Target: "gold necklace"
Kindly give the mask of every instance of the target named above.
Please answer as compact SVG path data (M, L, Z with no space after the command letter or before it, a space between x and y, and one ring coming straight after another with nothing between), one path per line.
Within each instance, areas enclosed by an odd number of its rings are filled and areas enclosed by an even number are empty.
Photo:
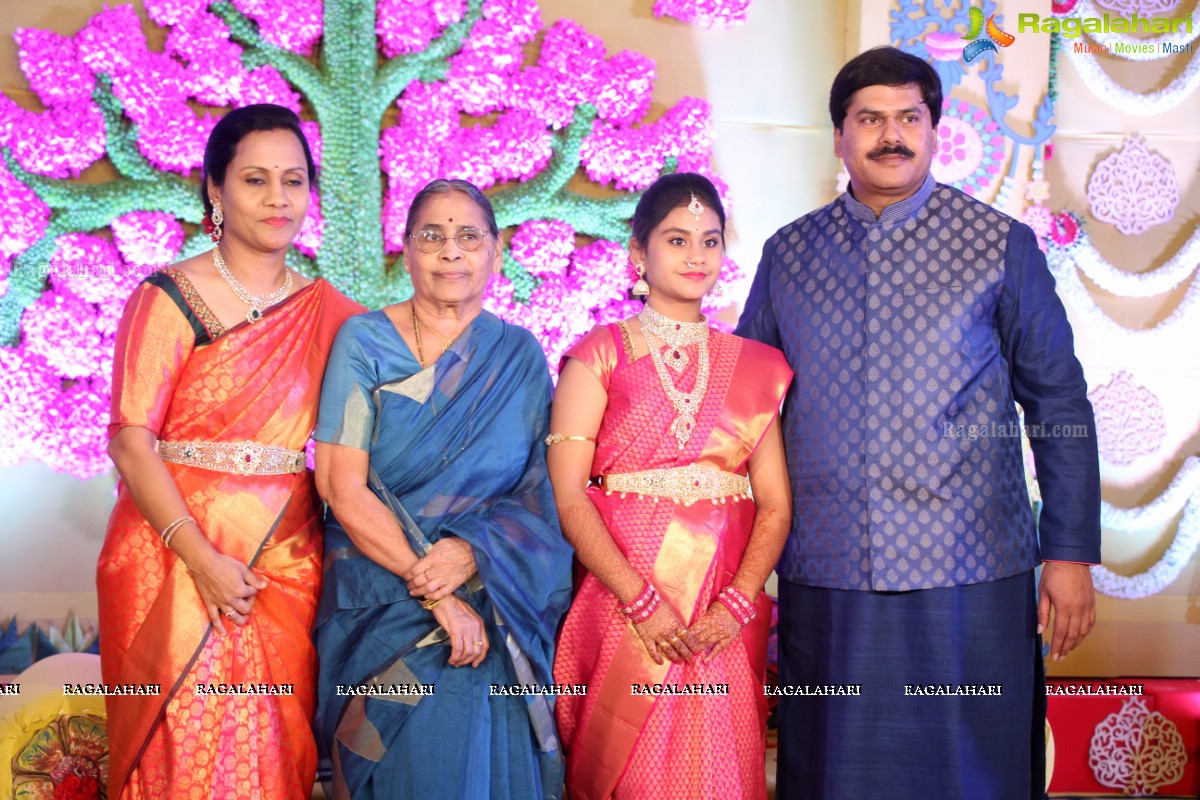
M417 355L420 367L425 368L425 363L422 347L420 331L415 306L415 299L410 306L414 335L417 351Z
M420 330L423 323L420 322L415 308L415 301L411 301L410 307L412 319L414 335L419 363L423 368L426 366L424 357ZM444 354L453 343L453 340L448 340L431 327L425 325L443 344L439 357Z
M252 295L231 272L225 262L219 248L214 247L212 252L215 266L218 272L238 298L249 306L246 316L247 321L252 324L260 320L263 315L262 310L274 305L287 297L291 292L293 283L291 272L285 266L285 278L283 284L273 292L260 296Z

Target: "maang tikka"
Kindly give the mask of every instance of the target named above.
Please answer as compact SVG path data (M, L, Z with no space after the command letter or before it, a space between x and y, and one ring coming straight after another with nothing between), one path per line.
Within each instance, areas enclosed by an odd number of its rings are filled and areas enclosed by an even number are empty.
M699 221L700 217L706 209L693 192L691 194L690 202L687 206L687 211L693 215L696 221Z

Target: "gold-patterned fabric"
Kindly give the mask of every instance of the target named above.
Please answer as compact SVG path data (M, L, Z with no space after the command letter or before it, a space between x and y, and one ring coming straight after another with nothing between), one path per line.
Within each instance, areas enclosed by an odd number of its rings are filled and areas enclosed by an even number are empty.
M107 706L110 744L109 797L126 799L297 798L309 795L316 767L316 749L310 726L314 703L315 654L310 637L321 571L321 505L308 472L253 476L164 462L199 529L217 551L250 566L269 583L256 597L249 624L217 636L187 568L139 512L125 483L121 484L97 568L102 672L105 683L160 685L160 696L108 697ZM239 324L206 344L193 324L196 309L159 278L139 285L129 300L118 332L110 436L127 426L142 426L164 441L255 442L294 451L303 449L315 424L320 385L329 348L340 324L360 308L323 281L315 282L272 309L255 325ZM211 694L207 688L231 683L290 687L291 694L255 695Z

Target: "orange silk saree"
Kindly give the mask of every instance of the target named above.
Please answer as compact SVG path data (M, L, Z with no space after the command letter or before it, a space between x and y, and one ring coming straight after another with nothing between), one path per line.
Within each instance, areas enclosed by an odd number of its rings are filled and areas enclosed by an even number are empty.
M770 606L766 596L757 597L758 617L742 629L741 636L708 663L655 665L632 625L619 612L619 601L591 574L584 576L559 640L555 669L556 683L588 685L587 696L559 697L555 711L567 761L567 793L571 800L674 800L765 797L765 703L763 684ZM710 380L692 435L682 451L669 428L676 414L647 355L634 360L627 330L613 326L594 329L566 355L586 363L600 378L609 396L592 467L593 476L694 465L746 475L748 460L773 421L792 375L780 351L716 331L709 332ZM689 507L667 500L605 492L592 485L588 491L612 537L636 571L652 583L686 626L696 623L739 568L756 513L752 501L699 501ZM718 687L700 695L635 694L635 687L674 686ZM698 345L685 347L690 363L681 373L684 391L696 379Z
M247 563L270 583L259 594L247 625L228 625L225 638L215 635L197 589L180 559L165 547L121 484L97 567L102 670L105 683L156 685L160 695L108 697L109 798L307 798L312 791L317 755L310 724L314 704L315 652L310 638L321 574L321 507L310 472L275 475L241 475L166 462L192 516L216 550ZM160 441L251 442L303 450L314 426L323 372L332 340L341 322L361 309L324 281L317 280L266 312L259 322L223 329L181 271L171 269L155 274L136 289L127 304L117 338L110 435L128 425L146 426ZM268 690L270 694L226 694L230 684Z

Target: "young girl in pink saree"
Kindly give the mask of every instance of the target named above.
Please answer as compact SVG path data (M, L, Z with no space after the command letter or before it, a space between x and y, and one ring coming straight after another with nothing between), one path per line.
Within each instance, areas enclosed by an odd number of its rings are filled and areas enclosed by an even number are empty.
M793 375L779 350L709 328L699 309L714 284L723 260L725 215L713 185L699 174L663 176L645 192L634 215L630 251L640 277L633 293L649 295L645 309L634 318L592 330L567 354L552 409L548 464L563 528L585 570L558 644L554 678L560 684L588 684L587 696L560 697L555 711L567 761L567 793L572 800L765 797L765 700L762 686L771 603L760 593L782 548L790 522L790 494L776 412Z

